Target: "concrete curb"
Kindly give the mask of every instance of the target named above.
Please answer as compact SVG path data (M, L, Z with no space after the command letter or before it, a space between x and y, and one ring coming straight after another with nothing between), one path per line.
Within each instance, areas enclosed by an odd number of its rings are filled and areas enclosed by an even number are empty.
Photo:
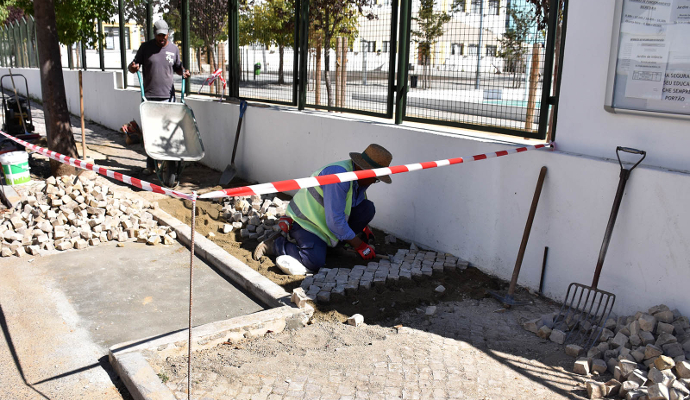
M146 359L146 353L152 353L163 358L173 356L186 355L188 351L188 339L189 331L187 329L179 331L115 345L109 349L109 361L123 381L135 400L177 400L171 390L162 382ZM288 306L283 306L247 315L211 323L192 328L193 351L211 348L226 342L233 343L244 339L262 336L270 332L279 333L286 329L297 329L305 326L314 311L312 307L299 308Z
M195 237L195 254L210 263L221 271L227 277L248 291L270 307L278 307L291 304L290 299L291 294L287 292L281 287L231 255L219 246L198 233ZM191 242L191 228L158 207L149 211L159 223L169 226L174 229L180 242L189 247Z

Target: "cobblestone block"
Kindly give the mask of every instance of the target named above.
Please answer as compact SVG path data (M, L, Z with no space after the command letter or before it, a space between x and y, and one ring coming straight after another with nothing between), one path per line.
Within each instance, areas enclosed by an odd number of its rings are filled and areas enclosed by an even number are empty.
M662 384L655 384L648 387L648 396L649 400L669 400L670 396L668 388Z
M592 381L586 382L586 388L588 395L590 399L601 399L605 397L607 389L605 384L600 382Z
M604 374L607 371L608 367L607 363L604 360L600 359L593 359L592 362L591 370L593 373L597 373L600 375Z
M330 302L331 292L329 291L321 291L317 294L316 299L319 303L328 303Z
M657 321L655 317L651 315L647 314L642 314L639 318L638 320L640 327L641 330L647 332L653 332L656 326Z
M579 359L575 361L574 365L573 372L578 374L581 375L589 375L590 371L590 363L588 359L586 358L579 358Z
M583 348L580 346L574 344L570 344L566 346L565 351L567 355L574 357L579 357L583 352Z

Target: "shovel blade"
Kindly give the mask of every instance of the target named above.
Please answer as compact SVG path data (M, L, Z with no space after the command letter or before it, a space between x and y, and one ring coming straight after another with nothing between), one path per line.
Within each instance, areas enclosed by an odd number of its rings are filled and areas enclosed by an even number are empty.
M554 321L554 328L567 333L565 343L574 343L582 346L586 352L597 342L611 313L615 302L616 296L612 293L578 283L570 283L564 303Z
M226 185L230 183L235 177L237 173L234 163L229 165L228 165L223 172L220 178L219 183L221 185Z
M519 306L531 304L531 302L525 301L519 301L515 300L514 296L509 294L503 295L497 292L493 291L488 291L488 293L492 295L495 299L502 303L504 307L509 308L512 306Z

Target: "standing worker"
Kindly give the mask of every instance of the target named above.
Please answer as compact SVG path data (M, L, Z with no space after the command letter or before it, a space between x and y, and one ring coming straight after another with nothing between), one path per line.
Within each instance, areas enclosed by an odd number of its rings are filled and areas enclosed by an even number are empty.
M366 198L366 191L371 185L379 181L391 184L390 176L382 176L338 183L304 189L300 189L289 204L286 217L280 219L279 224L282 230L289 233L296 244L291 243L281 236L275 239L262 242L255 250L253 257L256 261L265 255L270 256L288 255L301 263L310 272L314 273L325 265L327 247L334 247L341 241L348 243L365 260L373 259L375 255L374 249L368 244L368 240L374 237L368 225L375 215L375 204ZM320 176L362 170L388 167L392 159L391 153L378 144L370 144L363 153L350 152L351 159L330 164L315 172L312 176Z
M167 23L162 19L155 22L154 29L156 37L142 44L138 50L133 60L128 67L129 72L136 73L143 66L143 83L145 95L148 101L169 102L175 102L175 93L173 79L173 71L184 78L188 78L191 73L183 68L178 47L168 40L169 29ZM146 176L154 171L154 160L147 156L147 166L144 172Z

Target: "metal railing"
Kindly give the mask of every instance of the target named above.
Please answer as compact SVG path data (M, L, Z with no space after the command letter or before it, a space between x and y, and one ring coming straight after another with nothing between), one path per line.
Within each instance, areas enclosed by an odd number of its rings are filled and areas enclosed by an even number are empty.
M184 67L192 72L188 92L220 97L239 98L337 112L357 113L392 119L398 124L409 121L466 128L544 140L553 129L558 101L558 78L563 53L568 0L558 0L558 12L550 13L546 29L538 30L532 4L518 1L508 2L493 0L353 0L348 7L338 9L336 18L327 1L311 0L266 0L242 3L237 0L228 0L227 16L218 20L223 34L199 46L199 17L190 21L189 0L180 0L178 30L171 38L179 45ZM63 51L67 68L122 69L126 86L139 85L125 70L138 46L132 38L135 31L145 40L153 39L151 6L147 7L146 29L125 23L123 0L118 0L118 17L116 22L98 22L94 28L107 36L94 49L87 49L81 42ZM30 67L38 65L34 20L30 19L0 27L0 62L1 66ZM204 82L217 67L229 86L224 91L220 82L204 86Z

